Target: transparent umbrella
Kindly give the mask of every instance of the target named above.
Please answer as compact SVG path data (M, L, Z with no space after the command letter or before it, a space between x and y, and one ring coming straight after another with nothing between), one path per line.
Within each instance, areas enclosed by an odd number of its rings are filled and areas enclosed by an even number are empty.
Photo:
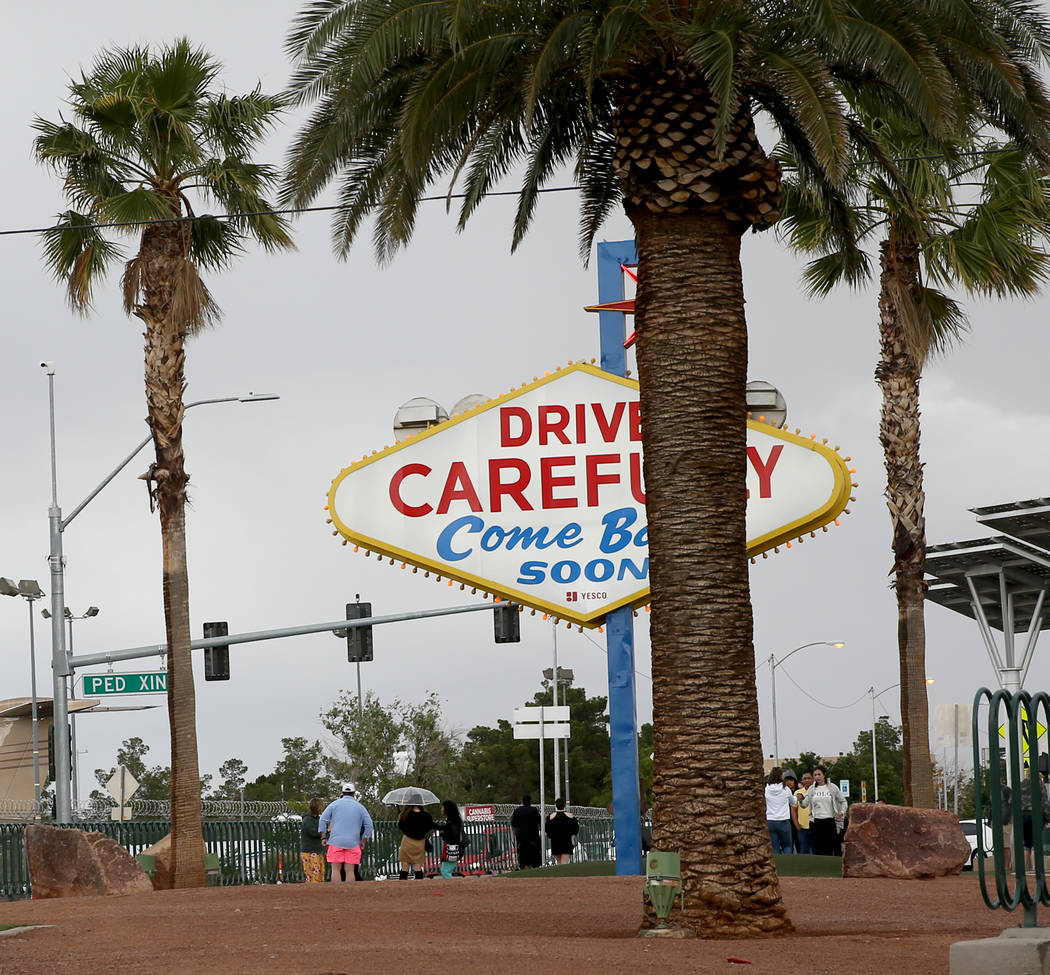
M440 800L433 792L419 787L403 787L392 790L385 795L382 800L384 804L409 806L418 805L437 804Z

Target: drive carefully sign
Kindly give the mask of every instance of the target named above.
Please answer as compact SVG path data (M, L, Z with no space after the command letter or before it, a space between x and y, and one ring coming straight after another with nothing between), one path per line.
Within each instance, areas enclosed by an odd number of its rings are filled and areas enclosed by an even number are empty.
M638 383L577 363L347 467L332 483L328 508L337 532L357 545L584 626L598 626L607 612L621 606L639 606L649 602L649 567ZM753 555L834 520L849 501L850 475L843 460L828 447L760 423L747 423L748 552Z

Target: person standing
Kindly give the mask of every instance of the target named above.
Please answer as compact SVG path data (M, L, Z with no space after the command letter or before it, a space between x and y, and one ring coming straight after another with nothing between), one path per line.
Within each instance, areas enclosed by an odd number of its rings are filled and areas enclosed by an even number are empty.
M794 792L798 802L792 811L797 831L799 854L813 854L813 850L810 831L811 813L810 809L802 805L801 801L814 781L813 773L807 769L802 774L800 787Z
M341 797L328 805L321 814L318 826L319 832L327 836L327 861L331 866L330 883L350 879L344 875L344 863L353 866L355 880L361 880L359 868L366 843L373 836L373 822L367 810L354 796L355 786L348 782L343 784Z
M531 795L527 794L522 797L522 804L513 812L510 823L516 841L519 865L519 869L524 869L540 867L542 862L542 846L540 836L541 814L531 803Z
M793 769L785 769L783 773L783 783L796 798L796 802L790 806L790 816L792 839L792 845L791 852L796 853L800 852L798 837L798 822L797 797L798 781Z
M325 848L319 827L319 818L323 809L322 799L312 798L309 803L308 812L303 814L301 822L301 861L306 883L323 883L325 879Z
M767 778L765 789L766 817L774 854L786 854L792 852L792 842L790 809L797 801L795 796L784 783L782 768L775 765Z
M1004 837L1003 848L1005 856L1005 866L1007 871L1012 870L1012 851L1013 847L1012 830L1012 818L1013 812L1012 791L1009 785L1003 784L1001 790L1003 833Z
M1024 855L1026 872L1030 873L1034 872L1034 834L1033 811L1033 794L1029 764L1026 761L1020 785ZM1036 773L1036 780L1041 794L1042 810L1043 819L1039 820L1038 829L1042 832L1044 825L1048 802L1047 790L1040 774Z
M443 800L442 805L442 810L445 816L445 822L438 828L442 843L440 869L440 873L443 878L451 878L454 874L456 867L464 854L465 844L465 838L462 820L457 804L451 800Z
M835 855L839 843L837 821L844 817L848 804L840 789L828 780L824 765L816 765L813 771L814 783L807 789L805 797L801 801L801 805L811 811L810 827L813 852L818 855Z
M424 879L427 837L429 833L435 829L435 824L430 814L420 805L402 807L398 820L398 827L403 835L399 849L400 867L399 879L404 880L408 879L410 870L414 867L415 880Z
M551 853L557 863L564 865L570 862L575 837L579 832L580 825L578 819L570 813L565 811L565 799L559 796L555 803L556 810L550 814L544 825L544 830L550 841L550 847Z

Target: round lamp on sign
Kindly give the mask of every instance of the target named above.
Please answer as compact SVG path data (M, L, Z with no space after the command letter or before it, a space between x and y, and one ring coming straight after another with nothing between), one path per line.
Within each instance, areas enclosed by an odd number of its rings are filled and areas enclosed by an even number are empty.
M490 397L480 394L474 393L463 397L453 405L451 412L453 416L461 415L489 401Z
M778 389L769 383L761 380L747 382L745 389L747 409L754 419L767 423L778 428L783 428L787 418L787 407L785 399Z
M398 442L402 441L448 419L448 413L441 405L425 397L414 397L398 408L393 421L393 433Z

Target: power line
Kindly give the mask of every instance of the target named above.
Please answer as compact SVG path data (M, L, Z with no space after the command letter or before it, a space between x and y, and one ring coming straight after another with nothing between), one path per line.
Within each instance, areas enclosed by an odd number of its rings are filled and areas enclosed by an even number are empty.
M181 217L159 218L137 221L119 221L68 225L61 230L88 230L128 228L190 222L210 217L221 220L233 220L264 216L280 216L346 210L345 205L326 205L300 208L276 208L263 210L225 213L220 215L208 214ZM51 232L60 228L53 226L43 227L0 230L0 236L40 234ZM458 193L421 197L419 202L436 202L466 198L468 194ZM540 188L537 193L554 193L580 190L578 186ZM483 197L520 196L520 190L484 192Z
M64 228L71 230L115 229L188 222L210 216L222 220L233 220L264 216L281 216L345 210L346 206L339 204L296 208L276 208L263 210L227 213L219 215L203 214L197 217L192 216L154 219L138 221L119 221L74 225ZM0 236L43 234L56 230L55 226L0 230ZM985 157L1015 151L1009 147L985 150L973 150L956 153L957 156ZM450 193L420 197L419 202L438 202L467 198L467 193ZM944 153L919 156L891 157L893 162L930 161L948 158ZM581 187L577 185L541 188L535 191L542 194L579 191ZM522 191L518 190L484 192L481 198L520 196Z
M591 638L588 633L584 632L583 634L587 640L593 644L596 647L607 657L608 653L607 649L603 647L596 641ZM635 669L634 673L643 678L652 681L651 675L642 672Z
M837 706L827 704L811 694L807 691L791 677L790 673L784 670L783 673L804 695L815 703L827 709L834 710L845 710L853 707L867 696L867 690L855 700L849 704Z

